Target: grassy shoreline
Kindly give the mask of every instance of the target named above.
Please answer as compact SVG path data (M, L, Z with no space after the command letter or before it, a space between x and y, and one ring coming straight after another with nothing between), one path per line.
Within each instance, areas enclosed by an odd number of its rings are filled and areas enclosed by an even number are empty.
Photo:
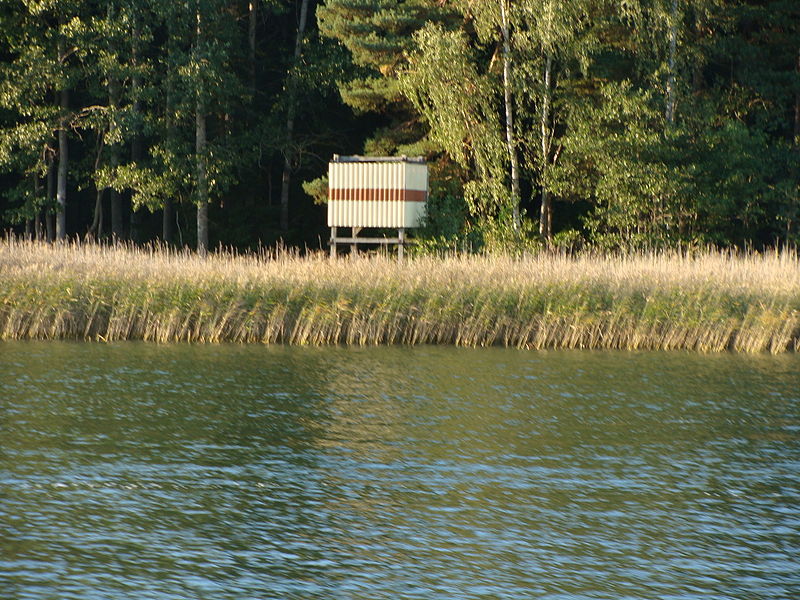
M732 351L777 353L800 350L800 261L795 253L735 255L709 252L694 256L655 254L618 257L541 255L524 259L489 257L418 258L401 263L386 257L331 260L321 255L303 259L286 252L270 256L213 255L203 259L189 253L84 245L46 245L8 240L0 242L0 339L77 339L109 341L284 343L293 344L453 344L463 346L501 345L525 348L679 349L706 352Z

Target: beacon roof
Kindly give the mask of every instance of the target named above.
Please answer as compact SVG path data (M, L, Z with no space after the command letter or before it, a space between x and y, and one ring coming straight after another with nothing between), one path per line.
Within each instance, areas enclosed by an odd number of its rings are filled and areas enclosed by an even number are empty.
M348 156L342 156L335 153L331 162L342 163L396 163L400 162L424 164L426 160L422 157L409 157L404 155L397 157L367 157L358 155Z

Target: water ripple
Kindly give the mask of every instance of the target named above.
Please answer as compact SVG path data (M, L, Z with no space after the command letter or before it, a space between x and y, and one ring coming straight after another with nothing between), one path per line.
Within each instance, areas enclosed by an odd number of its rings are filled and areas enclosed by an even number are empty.
M538 353L431 348L367 350L11 343L4 346L0 378L5 397L0 408L0 596L9 600L70 599L295 598L312 599L477 598L786 599L800 597L800 360L796 358L614 353Z

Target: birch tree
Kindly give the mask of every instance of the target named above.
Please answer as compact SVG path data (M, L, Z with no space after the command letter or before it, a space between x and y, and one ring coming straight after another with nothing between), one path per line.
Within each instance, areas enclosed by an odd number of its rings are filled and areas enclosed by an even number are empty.
M563 111L569 110L564 91L569 88L568 80L578 74L586 52L582 43L588 24L588 3L580 1L564 3L548 0L493 1L459 0L456 5L474 30L476 38L470 40L466 31L454 40L437 42L433 30L419 39L417 52L412 53L412 66L405 89L431 125L431 137L441 141L450 136L443 129L454 125L444 121L439 114L449 111L464 115L459 128L475 127L476 122L490 129L497 128L497 113L485 108L468 116L445 102L449 97L452 104L459 103L444 88L454 88L453 77L461 75L466 80L454 89L461 90L476 78L483 81L484 97L483 106L496 102L501 111L504 151L505 157L491 171L503 170L511 226L516 229L520 223L521 182L524 169L539 190L539 234L548 244L552 239L552 200L547 184L550 166L558 160L557 134ZM422 66L435 64L439 53L445 52L447 43L491 52L488 63L479 63L477 53L464 52L441 62L441 71L448 71L447 60L453 60L450 76L419 78L415 74ZM456 66L455 60L472 61L469 67ZM471 103L464 95L459 101L468 107ZM449 153L456 150L451 144L444 147Z
M520 223L520 169L517 145L515 140L514 121L514 103L512 87L512 62L509 17L508 13L510 8L508 0L500 0L501 28L503 40L503 83L506 135L506 140L511 170L511 198L513 223L514 229L519 229Z
M516 84L519 89L521 110L531 116L532 120L521 125L530 133L525 140L525 152L529 169L534 173L539 189L539 234L549 246L553 239L553 197L548 185L550 170L559 159L561 146L560 137L563 133L573 105L573 89L588 66L594 41L591 29L596 10L592 2L578 0L568 3L562 3L555 0L526 0L520 2L516 18L516 52L522 57Z
M466 199L472 214L482 219L503 219L512 215L515 208L506 186L508 148L504 140L504 125L500 116L500 104L493 77L479 71L476 53L470 48L466 34L459 31L447 31L438 25L429 25L416 34L415 39L418 50L409 56L409 66L400 82L403 91L430 126L430 138L466 171L469 179L465 187Z

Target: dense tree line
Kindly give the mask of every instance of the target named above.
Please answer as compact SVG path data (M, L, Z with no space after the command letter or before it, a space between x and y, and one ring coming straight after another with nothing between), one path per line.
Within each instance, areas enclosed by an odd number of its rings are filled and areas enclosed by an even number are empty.
M315 246L325 234L323 209L313 202L324 198L326 164L332 154L426 155L433 173L428 222L421 235L432 244L492 247L590 244L606 248L694 244L766 245L797 242L800 232L800 4L793 0L226 0L193 0L175 3L146 0L4 0L0 6L0 216L4 227L46 240L72 236L196 245L202 251L218 243L249 248L278 239Z

